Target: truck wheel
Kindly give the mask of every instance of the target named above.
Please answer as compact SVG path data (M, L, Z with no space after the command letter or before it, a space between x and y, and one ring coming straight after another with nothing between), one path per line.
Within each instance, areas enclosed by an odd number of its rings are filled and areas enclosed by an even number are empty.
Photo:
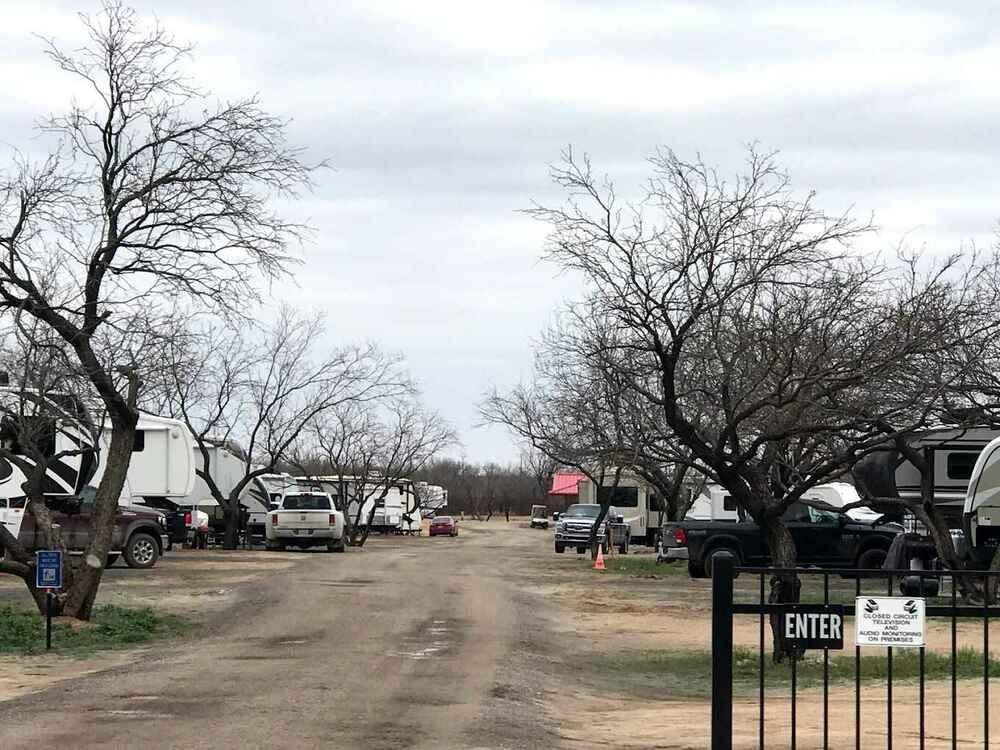
M688 572L691 579L698 579L705 578L706 574L704 564L692 561L688 561Z
M864 551L859 555L856 566L859 571L859 576L864 577L872 575L871 571L877 570L881 569L886 559L887 555L886 550L879 548L873 548Z
M346 542L343 538L333 546L333 551L336 553L342 553L346 552Z
M285 551L285 545L276 542L266 541L265 544L265 549L271 551Z
M150 568L154 566L158 559L160 553L156 539L152 535L142 532L137 532L131 536L125 546L123 553L127 565L132 568Z
M556 542L554 548L556 553L561 554L565 553L565 545Z
M624 555L628 555L628 550L630 538L626 537L624 541L619 545L618 550L619 554Z
M726 547L720 547L711 551L708 555L705 562L705 570L707 577L712 578L712 572L714 559L723 553L727 553L731 555L735 558L735 565L737 566L741 564L739 554L733 549ZM738 572L734 572L734 578L739 576Z
M112 567L116 563L119 558L119 553L109 553L107 556L106 566L104 567L108 568Z

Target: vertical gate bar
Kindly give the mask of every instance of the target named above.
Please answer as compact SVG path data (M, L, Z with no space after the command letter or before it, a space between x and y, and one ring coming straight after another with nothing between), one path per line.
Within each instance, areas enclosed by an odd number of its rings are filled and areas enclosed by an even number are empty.
M925 646L919 647L919 750L925 750ZM919 579L920 583L920 595L925 597L926 574L921 574ZM940 587L940 577L938 583Z
M919 649L919 746L920 750L924 750L925 746L925 676L924 672L925 668L925 647L921 646Z
M824 750L828 750L829 746L828 717L828 692L829 670L829 649L824 649L823 654L823 746ZM829 573L824 571L824 605L829 605Z
M855 742L856 750L861 750L861 730L860 732L861 719L860 676L861 649L856 643L855 648ZM855 579L856 585L856 597L861 597L861 578L859 574Z
M887 654L887 750L892 750L893 742L893 648L888 646L886 650ZM893 576L890 572L887 577L887 595L892 597L893 591Z
M988 750L989 746L989 674L990 662L989 639L989 608L991 588L991 579L988 573L984 579L983 614L984 635L983 640L983 666L984 670L983 685L983 714L984 736L984 748Z
M952 609L951 616L951 720L952 746L953 750L957 750L958 741L957 736L957 666L956 662L957 654L957 621L956 617L957 597L956 577L954 573L950 576L951 592L951 605Z
M790 744L791 750L796 750L797 721L796 706L797 674L797 662L798 660L796 650L792 648L791 661L791 742Z
M765 637L765 616L762 608L759 617L759 750L764 750L765 746L765 652L766 648ZM765 574L761 571L759 585L759 604L763 605L765 601Z
M734 556L723 552L713 559L712 594L712 750L732 750L732 715L733 601Z

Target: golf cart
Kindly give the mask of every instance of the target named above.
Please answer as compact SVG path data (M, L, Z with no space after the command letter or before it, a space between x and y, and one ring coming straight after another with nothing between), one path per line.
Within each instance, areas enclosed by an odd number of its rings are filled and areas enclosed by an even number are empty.
M548 520L547 507L543 505L534 505L531 507L530 522L530 528L548 528L549 522Z

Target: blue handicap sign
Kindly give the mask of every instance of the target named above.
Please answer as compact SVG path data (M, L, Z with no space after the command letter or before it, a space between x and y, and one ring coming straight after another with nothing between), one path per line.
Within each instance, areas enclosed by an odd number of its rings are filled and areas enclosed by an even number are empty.
M63 583L62 552L58 550L41 550L36 552L36 588L57 589L61 588Z

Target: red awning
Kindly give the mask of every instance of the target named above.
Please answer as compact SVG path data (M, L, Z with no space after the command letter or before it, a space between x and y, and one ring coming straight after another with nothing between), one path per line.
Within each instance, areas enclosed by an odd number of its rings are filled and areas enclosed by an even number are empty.
M552 479L552 486L549 492L549 495L561 496L578 494L578 483L586 480L586 476L578 473L556 473Z

